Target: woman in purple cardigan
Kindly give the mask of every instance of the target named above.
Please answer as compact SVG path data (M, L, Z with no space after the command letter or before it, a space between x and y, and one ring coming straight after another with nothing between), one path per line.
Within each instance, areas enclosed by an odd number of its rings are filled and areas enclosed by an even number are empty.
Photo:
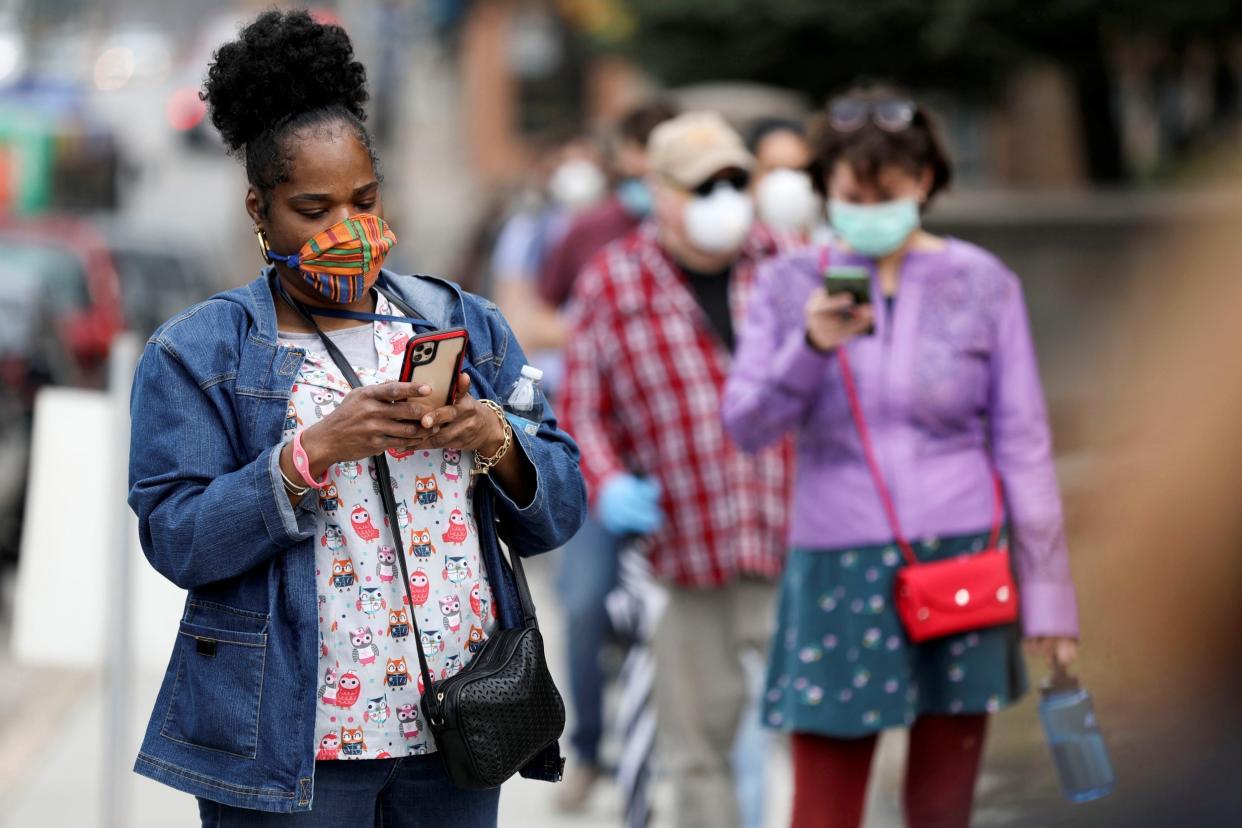
M1014 703L1027 688L1019 641L1065 664L1075 657L1078 623L1043 395L1020 282L996 257L973 245L920 230L920 214L951 178L949 160L924 108L889 90L864 88L832 101L817 152L837 241L828 249L811 248L773 261L761 272L725 393L724 418L736 441L754 451L794 430L799 447L789 554L763 712L768 726L792 733L795 779L794 826L856 826L860 823L876 735L885 728L910 727L911 743L904 799L910 826L967 826L988 715ZM839 352L848 352L864 417L903 532L921 562L936 561L985 549L996 510L994 472L1003 483L1005 515L1020 587L1020 622L913 644L893 608L894 577L903 562L866 459L840 370ZM864 267L870 274L872 303L856 306L848 295L830 297L824 288L824 262Z

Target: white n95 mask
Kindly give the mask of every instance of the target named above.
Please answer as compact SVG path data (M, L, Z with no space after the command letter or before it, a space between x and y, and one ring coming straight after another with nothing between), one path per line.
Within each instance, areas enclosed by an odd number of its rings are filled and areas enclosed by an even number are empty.
M606 177L597 165L585 160L571 160L558 165L549 180L548 192L557 203L570 210L579 210L594 204L604 196L608 183Z
M683 216L688 241L697 248L708 253L724 253L740 249L745 242L754 222L754 207L750 198L726 183L720 183L709 195L696 197L685 205Z
M821 209L820 200L814 191L810 177L806 172L785 168L778 168L765 175L759 183L756 192L757 208L759 219L774 229L786 231L805 231L817 220Z

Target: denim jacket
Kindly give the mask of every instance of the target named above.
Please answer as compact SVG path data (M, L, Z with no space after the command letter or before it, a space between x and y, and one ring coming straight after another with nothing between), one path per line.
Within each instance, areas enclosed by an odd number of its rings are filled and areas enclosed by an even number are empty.
M305 352L278 344L270 268L249 284L198 304L164 324L147 342L133 384L129 503L138 516L142 549L154 568L188 593L177 639L135 766L136 772L189 793L231 805L275 812L309 811L313 798L315 692L319 680L313 497L291 506L283 486L278 463L288 399ZM491 497L480 497L480 543L503 628L522 623L511 572L503 559L497 536L524 555L546 551L565 543L579 528L587 506L576 446L549 411L535 437L515 428L513 435L537 472L532 502L522 507L485 479ZM384 270L380 282L437 327L466 327L469 337L467 370L475 396L495 399L515 382L526 359L496 306L435 278L398 276ZM560 773L559 751L554 748L522 771L524 775L553 779Z

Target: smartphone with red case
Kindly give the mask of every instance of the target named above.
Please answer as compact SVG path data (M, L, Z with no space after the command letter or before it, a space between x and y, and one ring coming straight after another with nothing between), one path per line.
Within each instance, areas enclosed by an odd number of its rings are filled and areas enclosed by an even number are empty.
M457 402L457 380L463 365L468 339L466 329L458 328L434 332L414 337L407 343L400 378L401 382L411 382L428 385L432 390L429 400L436 408Z

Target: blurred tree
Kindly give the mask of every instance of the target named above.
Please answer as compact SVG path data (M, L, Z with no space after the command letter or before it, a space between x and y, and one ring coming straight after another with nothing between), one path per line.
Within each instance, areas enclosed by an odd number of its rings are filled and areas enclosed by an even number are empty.
M919 90L946 90L966 99L993 96L1017 68L1034 61L1052 61L1064 66L1076 90L1090 175L1097 181L1119 180L1124 174L1111 53L1118 38L1148 35L1165 42L1173 59L1191 40L1207 38L1223 52L1228 39L1242 32L1242 4L1232 0L1194 0L1178 3L1161 0L888 0L623 0L632 27L623 47L646 69L670 85L725 78L752 80L800 90L819 100L861 76L889 79Z

